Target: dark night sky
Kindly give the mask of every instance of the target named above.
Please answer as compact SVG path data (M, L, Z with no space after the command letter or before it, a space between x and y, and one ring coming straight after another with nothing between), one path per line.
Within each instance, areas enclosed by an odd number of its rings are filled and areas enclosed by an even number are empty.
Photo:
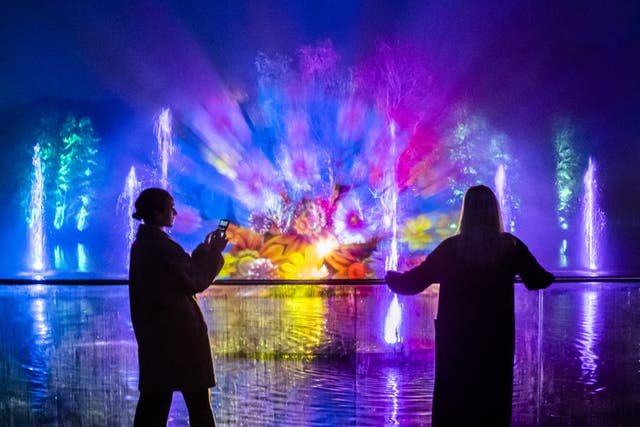
M31 101L48 96L93 101L113 96L112 88L96 59L105 45L111 44L116 56L127 47L114 42L139 38L148 27L130 23L136 20L145 22L151 9L158 10L194 39L225 79L232 82L248 72L258 51L291 53L303 45L330 37L347 62L353 63L372 50L379 39L395 38L412 43L426 51L437 73L450 76L449 83L457 96L499 110L503 107L512 112L516 103L525 111L533 106L544 109L566 109L578 115L612 115L618 117L637 112L640 30L640 5L636 2L553 1L543 2L481 1L477 2L371 1L327 1L272 0L256 2L243 1L227 2L197 1L181 2L106 2L109 6L88 6L82 2L16 2L3 8L1 34L1 60L2 104Z

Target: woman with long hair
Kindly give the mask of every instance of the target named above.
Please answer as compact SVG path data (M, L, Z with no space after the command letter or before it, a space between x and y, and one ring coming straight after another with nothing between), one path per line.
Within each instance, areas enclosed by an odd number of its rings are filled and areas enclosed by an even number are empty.
M553 282L554 276L540 265L522 241L503 230L498 202L491 189L483 185L469 187L464 197L458 233L440 243L420 265L404 273L388 271L385 278L390 290L403 295L418 294L435 282L440 284L437 318L435 322L436 346L436 367L433 404L433 426L487 425L494 426L510 426L511 416L513 369L515 342L514 296L514 279L517 274L529 290L545 289Z
M136 199L134 218L142 221L131 249L129 276L129 292L132 323L138 345L139 379L140 394L134 420L134 426L166 426L174 390L181 391L188 409L190 425L205 426L214 426L215 422L211 407L210 390L216 383L206 323L195 295L209 287L224 264L222 252L228 242L221 232L212 232L190 255L163 230L172 227L176 213L173 197L165 190L158 188L147 188Z

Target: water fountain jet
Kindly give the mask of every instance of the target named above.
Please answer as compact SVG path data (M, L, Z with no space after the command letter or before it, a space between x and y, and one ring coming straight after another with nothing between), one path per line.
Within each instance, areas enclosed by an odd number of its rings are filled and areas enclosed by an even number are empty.
M581 228L583 245L583 266L593 271L600 267L600 255L599 251L605 218L598 201L598 192L596 176L596 164L590 156L588 162L588 166L583 179L582 216L582 226Z
M126 210L127 226L127 253L134 240L136 231L136 222L132 217L135 207L135 201L137 196L141 190L141 184L137 178L135 167L132 166L127 176L123 192L120 194L118 202L120 209ZM128 268L129 264L128 255L125 267Z
M158 162L160 169L160 186L165 189L168 189L168 168L170 159L175 149L172 139L172 119L170 110L167 108L162 110L156 122L154 129L157 141Z
M508 203L506 171L504 165L500 164L497 170L494 181L495 182L496 194L502 216L504 230L508 232L513 232L514 228L511 217L511 210Z
M31 259L31 266L34 271L39 272L43 270L45 266L45 246L44 223L44 181L43 172L40 149L40 144L34 145L34 154L32 160L34 174L31 185L31 194L29 208L29 236Z

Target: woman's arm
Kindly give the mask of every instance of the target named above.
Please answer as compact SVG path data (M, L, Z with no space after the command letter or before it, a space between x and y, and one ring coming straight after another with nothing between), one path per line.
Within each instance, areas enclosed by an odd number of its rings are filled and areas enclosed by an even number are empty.
M191 295L201 292L208 288L222 268L224 264L224 259L221 252L207 244L201 243L193 252L191 256L180 248L180 254L176 251L169 255L167 261L170 270L175 276L175 281L182 292Z
M421 292L433 283L437 283L440 279L442 262L443 250L441 243L431 254L429 254L421 264L406 272L402 273L394 271L388 271L385 277L386 282L391 290L396 293L404 295L413 295Z
M526 245L522 241L515 237L516 241L515 251L516 249L516 272L522 279L528 290L537 290L546 288L552 284L555 279L553 275L542 267L531 253Z

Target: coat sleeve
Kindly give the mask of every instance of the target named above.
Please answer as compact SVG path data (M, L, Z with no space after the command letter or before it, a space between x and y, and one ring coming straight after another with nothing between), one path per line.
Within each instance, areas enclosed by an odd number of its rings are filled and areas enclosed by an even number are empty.
M552 284L555 279L554 275L547 271L542 267L531 253L526 245L520 240L515 237L516 243L515 247L516 255L516 274L518 274L523 281L528 290L537 290L546 288Z
M170 256L167 260L171 273L177 276L176 282L179 287L181 292L191 295L201 292L208 288L222 268L224 264L224 258L220 252L204 244L200 244L190 255L183 250L179 251L182 253Z
M387 272L385 279L389 287L393 292L404 295L412 295L417 294L425 290L428 286L441 280L441 268L443 264L444 248L442 243L430 254L429 254L421 264L404 273L400 273L393 271Z

